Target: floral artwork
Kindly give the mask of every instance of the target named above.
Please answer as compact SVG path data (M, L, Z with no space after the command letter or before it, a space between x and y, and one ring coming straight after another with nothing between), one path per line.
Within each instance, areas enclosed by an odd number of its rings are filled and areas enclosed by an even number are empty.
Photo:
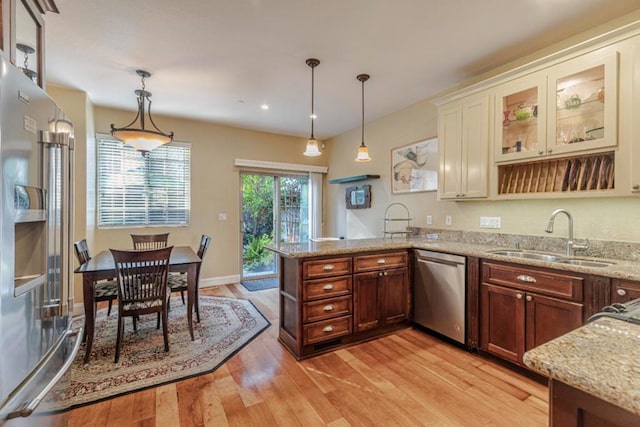
M437 190L438 155L438 146L437 139L435 137L397 148L391 149L391 168L392 194L428 191L433 191Z

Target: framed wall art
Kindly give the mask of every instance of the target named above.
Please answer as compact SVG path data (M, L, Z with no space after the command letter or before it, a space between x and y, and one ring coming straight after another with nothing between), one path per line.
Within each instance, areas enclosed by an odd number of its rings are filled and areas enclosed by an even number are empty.
M391 149L391 181L393 194L432 191L437 191L437 177L439 164L438 151L438 142L436 137L434 137L396 148Z

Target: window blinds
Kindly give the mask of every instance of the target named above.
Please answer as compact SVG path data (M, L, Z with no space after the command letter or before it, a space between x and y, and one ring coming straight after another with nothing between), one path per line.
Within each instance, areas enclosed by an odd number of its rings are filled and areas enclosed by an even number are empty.
M120 141L106 138L97 138L97 193L98 227L185 225L189 224L190 204L190 144L174 143L159 147L143 156L137 151Z

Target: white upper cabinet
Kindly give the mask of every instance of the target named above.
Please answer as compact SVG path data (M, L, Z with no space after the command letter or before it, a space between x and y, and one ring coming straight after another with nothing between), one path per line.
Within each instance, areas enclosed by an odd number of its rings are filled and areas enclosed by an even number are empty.
M546 126L546 101L547 97L546 82L546 74L540 72L500 85L497 90L494 115L496 140L495 149L495 160L500 161L506 161L540 156L545 153L547 133Z
M561 156L572 153L617 146L618 53L610 48L594 51L500 85L496 89L496 97L494 118L496 139L494 158L496 162L503 163L552 156Z
M548 117L547 154L561 154L617 146L618 65L618 53L609 49L602 49L563 63L551 69L548 78L548 92L549 106Z
M441 109L438 118L439 132L440 167L438 185L438 194L440 199L454 199L461 200L483 198L488 196L488 175L489 129L490 118L489 111L489 96L485 94L469 97Z

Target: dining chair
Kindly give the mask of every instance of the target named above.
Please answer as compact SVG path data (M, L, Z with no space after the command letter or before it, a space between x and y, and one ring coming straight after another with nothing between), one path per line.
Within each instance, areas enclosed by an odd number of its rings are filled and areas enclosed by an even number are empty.
M135 250L131 251L110 249L114 259L115 263L118 286L118 318L115 363L118 363L124 328L123 318L129 316L133 317L135 326L136 316L153 313L158 313L158 328L162 322L165 352L169 351L167 301L169 296L168 281L169 260L173 246L164 248L147 250Z
M112 308L112 304L114 300L117 300L117 283L113 278L105 281L97 281L93 283L94 300L96 304L101 301L108 301L108 307L107 316L109 316ZM90 253L86 239L82 239L73 243L75 251L76 257L80 265L87 263L91 258Z
M162 234L140 235L130 234L133 241L133 246L135 250L143 250L163 248L167 246L169 233Z
M180 292L182 303L185 305L184 292L188 290L188 284L186 274L182 273L169 273L169 287L172 292ZM197 254L199 258L203 261L206 253L210 244L211 239L209 236L202 234ZM197 322L200 322L198 289L199 287L199 279L202 262L197 266L196 275L195 304L194 304ZM170 307L170 299L169 301L169 309Z

